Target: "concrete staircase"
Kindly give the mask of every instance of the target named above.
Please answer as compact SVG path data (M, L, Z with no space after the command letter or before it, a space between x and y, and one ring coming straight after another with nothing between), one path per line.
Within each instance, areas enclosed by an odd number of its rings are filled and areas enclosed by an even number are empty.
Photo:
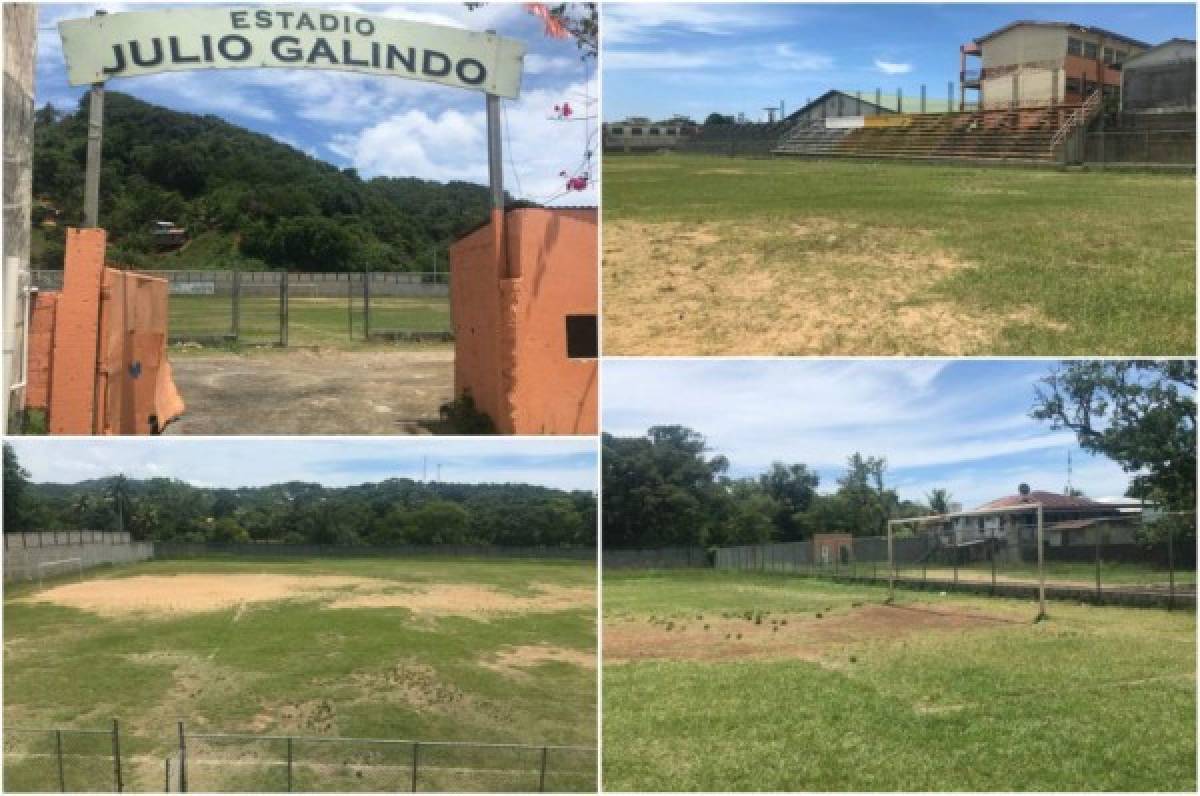
M843 129L793 128L772 152L779 155L819 156L882 159L995 161L1043 163L1059 161L1061 145L1072 130L1089 122L1095 108L1086 104L951 113L903 114L866 117L862 127Z

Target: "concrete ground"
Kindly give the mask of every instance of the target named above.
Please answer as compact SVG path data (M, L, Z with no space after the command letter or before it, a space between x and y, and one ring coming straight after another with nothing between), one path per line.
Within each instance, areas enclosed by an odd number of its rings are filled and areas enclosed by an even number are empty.
M184 416L170 426L165 433L177 435L343 435L430 434L439 432L439 406L453 397L453 346L428 346L415 349L396 348L359 350L312 349L262 350L247 352L211 351L186 351L170 353L175 381L187 406Z

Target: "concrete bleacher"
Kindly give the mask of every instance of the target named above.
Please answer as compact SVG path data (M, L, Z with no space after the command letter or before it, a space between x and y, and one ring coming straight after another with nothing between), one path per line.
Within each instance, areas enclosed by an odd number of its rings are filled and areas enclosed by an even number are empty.
M824 128L821 123L797 126L785 135L773 152L782 155L930 160L993 160L1027 162L1055 162L1059 156L1060 130L1074 122L1079 105L1050 106L949 113L901 114L863 118L861 125L844 129Z

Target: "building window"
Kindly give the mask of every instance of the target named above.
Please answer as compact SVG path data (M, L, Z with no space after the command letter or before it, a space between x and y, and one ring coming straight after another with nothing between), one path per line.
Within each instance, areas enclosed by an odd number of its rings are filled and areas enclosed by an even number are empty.
M1084 57L1090 59L1096 59L1098 56L1098 45L1093 42L1085 42L1083 50Z
M658 128L649 128L649 135L654 136L662 135L661 134L662 131Z
M667 128L666 133L666 135L671 136L673 136L677 134L677 130L674 128Z
M571 359L589 359L598 357L598 328L596 315L567 315L566 322L567 357Z
M1128 53L1124 51L1116 51L1114 57L1113 66L1119 66L1123 64L1124 60L1128 57Z
M620 127L614 127L610 129L610 134L619 136L624 134L624 129Z
M634 136L639 136L643 135L643 129L639 127L631 128L630 134Z
M1068 77L1065 81L1065 89L1066 93L1076 94L1080 94L1080 82L1079 78L1074 78Z
M1068 55L1073 55L1077 56L1082 55L1082 49L1083 45L1081 40L1073 37L1068 37L1067 42L1067 51Z
M1103 54L1103 60L1105 64L1112 65L1115 61L1115 53L1113 49L1108 47L1104 47L1102 52Z

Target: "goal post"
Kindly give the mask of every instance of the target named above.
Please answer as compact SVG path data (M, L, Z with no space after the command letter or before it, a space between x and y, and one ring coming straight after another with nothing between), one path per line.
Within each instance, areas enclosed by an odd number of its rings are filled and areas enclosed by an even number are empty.
M953 579L945 582L957 587L959 583L960 555L967 543L960 534L958 521L976 518L997 517L1005 515L1033 514L1034 522L1036 552L1038 613L1036 621L1047 618L1046 602L1045 540L1043 504L1031 502L1013 506L893 519L887 521L888 587L887 603L894 602L897 582L900 578L899 571L900 558L908 559L897 551L897 534L902 528L934 525L938 534L951 540ZM993 585L996 579L995 546L987 547L988 559L991 564ZM927 582L926 575L929 551L922 558L922 586ZM990 535L974 543L992 545L997 536L993 530ZM1018 529L1029 526L1014 526Z
M83 574L82 560L79 556L52 561L39 562L36 566L36 570L38 586L42 588L47 577L53 577L59 574L65 573L69 574L74 573L81 581Z

